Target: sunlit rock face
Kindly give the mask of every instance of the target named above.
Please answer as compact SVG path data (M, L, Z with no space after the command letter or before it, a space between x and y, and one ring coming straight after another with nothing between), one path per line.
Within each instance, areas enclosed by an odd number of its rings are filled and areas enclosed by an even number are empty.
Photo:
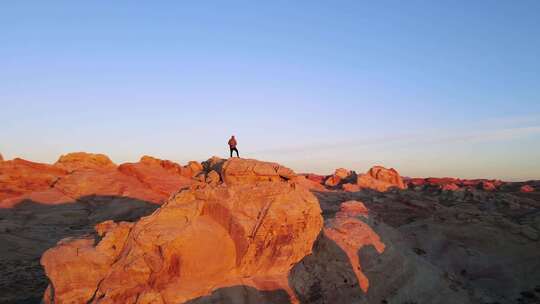
M296 174L290 169L276 163L264 162L248 159L232 158L225 162L222 168L222 177L224 182L229 185L248 183L252 183L260 181L273 181L290 180L296 178Z
M316 198L305 188L291 180L295 175L292 170L270 163L235 159L224 162L221 174L225 182L217 185L200 184L178 193L153 214L132 224L106 222L95 227L102 239L97 243L90 239L65 240L42 256L42 263L51 282L43 301L47 303L84 303L88 302L111 303L180 303L212 294L215 290L237 286L250 286L260 291L285 291L290 301L296 301L296 297L289 287L288 276L291 267L311 252L312 246L322 227L321 209Z
M25 198L39 200L47 202L53 202L60 201L67 198L64 194L56 190L51 187L60 177L64 177L68 174L67 170L52 165L36 163L17 158L13 160L0 162L0 208L11 207Z
M101 154L95 154L83 152L74 152L76 153L71 153L61 156L55 164L55 166L63 168L70 171L72 170L87 169L111 169L117 166L110 160L108 156Z
M166 198L183 187L189 186L193 183L192 176L199 173L187 167L183 167L176 163L166 160L162 160L147 156L143 156L139 162L135 163L126 163L119 166L118 171L123 174L134 178L153 192L159 194L162 200Z
M381 166L375 166L370 169L367 173L359 176L357 180L357 184L361 189L364 188L371 189L383 192L391 188L405 189L406 186L398 172L394 168L388 169Z
M329 187L335 187L347 182L356 177L354 173L351 171L347 169L343 168L339 168L335 170L334 174L330 175L325 181L324 184Z

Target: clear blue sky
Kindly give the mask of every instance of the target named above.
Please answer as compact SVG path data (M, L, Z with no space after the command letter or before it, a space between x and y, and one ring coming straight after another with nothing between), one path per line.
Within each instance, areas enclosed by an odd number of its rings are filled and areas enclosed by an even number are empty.
M62 153L79 150L106 153L116 162L135 161L144 153L182 162L229 154L226 143L230 134L237 134L241 156L277 161L299 171L328 173L338 166L363 171L376 163L395 167L405 176L493 177L507 179L540 179L540 1L425 1L190 1L22 1L3 1L0 5L0 151L6 159L18 156L36 161L53 162Z

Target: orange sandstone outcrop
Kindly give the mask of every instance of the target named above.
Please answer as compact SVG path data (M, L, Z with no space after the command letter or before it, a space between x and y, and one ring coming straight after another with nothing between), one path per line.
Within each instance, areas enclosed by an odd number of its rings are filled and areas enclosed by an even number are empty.
M325 185L331 187L335 187L343 183L348 182L355 178L356 174L353 172L347 169L343 168L339 168L335 170L334 174L330 175L325 181Z
M202 170L202 165L196 162L190 162L185 168L174 162L144 156L138 163L128 163L117 166L106 156L101 154L92 154L80 152L63 155L54 165L35 163L20 159L0 162L0 208L10 208L26 200L42 204L53 205L74 202L85 196L118 196L131 198L159 204L164 202L169 196L184 187L189 186L195 181L191 178Z
M176 163L166 160L161 160L144 155L138 163L126 163L119 166L118 171L128 176L133 176L139 181L147 187L160 194L166 197L182 188L190 185L194 181L190 178L193 174L193 169L185 169Z
M406 186L398 172L394 168L388 169L381 166L374 166L365 174L359 176L357 180L357 185L361 188L367 188L375 190L382 192L386 191L391 188L405 189Z
M4 207L7 205L11 205L18 200L17 198L37 192L49 192L51 185L60 177L67 175L68 172L64 169L55 166L27 161L19 158L13 160L0 162L0 207ZM52 192L44 196L60 196L63 194Z
M223 164L222 171L222 180L229 185L241 183L247 183L261 181L273 181L290 180L296 178L296 174L290 169L275 163L265 162L249 159L231 158Z
M101 154L95 154L83 152L74 152L76 153L71 153L61 156L55 164L55 166L60 167L66 169L70 171L80 169L112 169L117 166L110 160L108 156Z
M310 253L313 244L322 227L321 209L316 198L306 189L289 180L295 176L293 171L275 164L249 160L231 159L223 164L222 179L226 182L217 185L199 184L178 193L153 214L133 223L119 223L105 222L95 227L101 238L99 242L86 238L64 240L43 255L41 262L51 283L43 299L45 303L178 303L210 294L217 289L240 285L253 287L259 290L287 290L291 301L296 302L295 296L288 285L288 274L292 266Z

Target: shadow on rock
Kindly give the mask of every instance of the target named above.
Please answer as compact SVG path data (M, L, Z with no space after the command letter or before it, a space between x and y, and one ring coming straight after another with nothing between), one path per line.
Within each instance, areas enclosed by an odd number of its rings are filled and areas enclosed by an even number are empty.
M336 243L321 232L317 240L314 245L312 254L307 256L294 266L289 273L289 284L296 294L301 303L355 303L359 302L364 298L364 294L361 289L357 278L347 255Z
M282 289L269 291L262 291L255 288L243 285L235 286L217 289L211 295L200 297L184 303L189 304L247 304L251 303L266 304L285 304L291 302L289 296L286 291Z
M93 228L95 224L108 220L121 221L134 221L141 217L150 214L160 206L148 202L128 197L112 196L84 196L75 201L54 205L47 205L27 200L10 209L0 209L0 273L0 303L40 303L44 291L47 285L48 281L40 264L39 260L44 251L56 245L57 242L66 237L74 237L94 233Z

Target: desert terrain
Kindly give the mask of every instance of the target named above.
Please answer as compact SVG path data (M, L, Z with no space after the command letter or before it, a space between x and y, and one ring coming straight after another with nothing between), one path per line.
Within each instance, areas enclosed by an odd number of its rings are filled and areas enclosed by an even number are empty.
M55 164L37 163L22 159L0 160L0 303L400 303L540 303L540 181L510 182L480 179L402 177L396 169L374 166L367 172L356 172L340 167L332 175L298 173L280 164L249 159L213 157L203 162L192 161L184 165L147 156L134 163L115 164L105 155L79 152L61 156Z

